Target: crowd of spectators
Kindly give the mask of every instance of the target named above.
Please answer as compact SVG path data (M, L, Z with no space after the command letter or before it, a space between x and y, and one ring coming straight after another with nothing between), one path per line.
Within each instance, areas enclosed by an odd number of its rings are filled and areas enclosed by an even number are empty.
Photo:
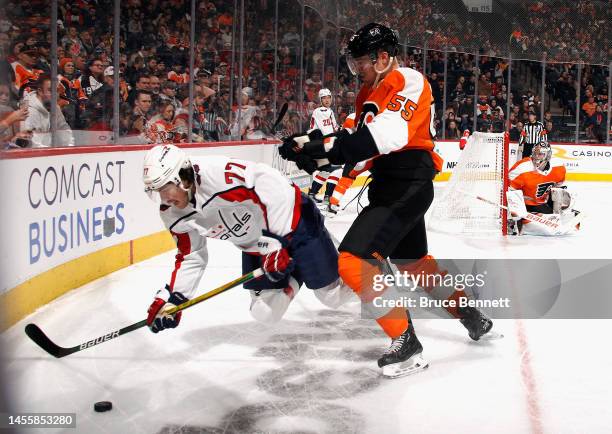
M612 17L612 12L609 1L601 0L554 1L532 0L520 0L517 5L516 1L507 5L507 9L517 11L511 41L514 54L520 57L541 59L545 52L548 61L555 61L562 62L571 59L588 59L596 63L607 63L612 57L612 48L610 44L610 24ZM540 53L540 57L535 57L533 53Z
M530 110L539 113L542 102L537 92L513 86L508 113L508 61L500 57L511 44L528 53L547 53L549 60L569 55L573 58L598 58L610 43L603 20L609 12L596 0L578 0L578 13L563 7L553 9L536 0L523 0L514 8L524 22L502 41L476 18L462 21L455 0L365 0L358 9L347 0L340 0L332 9L329 2L307 1L303 19L305 39L301 41L302 9L295 0L278 0L280 15L275 24L275 0L246 0L242 47L232 3L224 0L198 1L195 17L190 16L190 0L129 0L122 3L120 23L120 51L118 72L113 69L113 0L58 0L58 103L55 119L51 119L50 78L50 8L48 0L8 1L5 18L0 19L0 138L4 147L47 146L51 143L49 133L52 122L60 133L52 142L65 145L109 142L113 124L114 82L119 80L119 133L123 143L187 141L188 125L192 124L191 141L225 140L230 138L257 139L269 134L275 111L286 101L290 107L282 125L286 134L302 130L317 102L317 92L322 86L332 89L339 123L353 110L357 85L339 53L355 26L373 19L400 30L404 47L400 57L402 64L423 70L424 65L433 90L437 110L436 127L439 135L455 139L475 124L477 130L495 132L520 129ZM582 127L589 139L605 136L606 114L608 106L605 67L584 69L580 104ZM547 69L547 92L565 111L575 111L575 65L550 63ZM192 18L195 22L194 71L189 71L190 30ZM448 70L444 77L443 54L435 49L449 49ZM473 55L460 53L463 48L481 53L476 66ZM194 99L189 99L189 78L194 80ZM561 25L551 27L543 16L549 15ZM421 47L426 44L429 49L425 60ZM278 27L278 41L275 45L275 28ZM564 22L571 13L578 17ZM189 119L190 102L194 117ZM568 38L575 34L576 44Z

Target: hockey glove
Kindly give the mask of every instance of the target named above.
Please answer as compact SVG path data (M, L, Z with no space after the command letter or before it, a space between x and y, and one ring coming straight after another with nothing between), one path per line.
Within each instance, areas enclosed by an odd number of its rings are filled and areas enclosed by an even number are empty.
M315 160L320 160L324 159L333 164L343 164L346 162L346 158L341 154L339 147L335 144L339 140L347 140L352 134L346 129L341 130L320 138L313 139L302 144L297 144L296 146L300 153L308 156ZM371 156L375 155L378 153L374 144L375 151Z
M296 135L290 136L284 139L282 144L279 148L279 155L286 160L295 162L298 168L305 171L310 174L314 173L318 168L317 162L309 155L303 152L302 151L303 145L310 140L308 135L302 134L300 135ZM314 137L316 134L311 133Z
M167 314L166 311L189 300L184 295L179 292L170 292L169 288L167 285L166 287L158 291L153 302L148 309L147 324L153 333L157 333L162 330L169 328L174 328L178 326L182 315L181 311L174 314Z
M295 156L303 153L304 144L314 141L323 141L323 136L320 130L316 129L308 133L301 133L292 135L283 139L283 144L279 148L279 155L286 160L295 161Z
M293 161L294 161L299 169L304 171L311 175L318 169L318 165L316 161L311 157L307 155L303 154L298 154Z
M284 277L292 272L294 268L294 264L285 247L262 256L262 267L266 276L270 281L275 282L282 280Z

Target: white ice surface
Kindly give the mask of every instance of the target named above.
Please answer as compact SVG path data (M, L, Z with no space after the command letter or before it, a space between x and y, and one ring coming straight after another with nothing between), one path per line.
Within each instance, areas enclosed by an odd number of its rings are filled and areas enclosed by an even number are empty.
M155 290L164 284L174 263L172 252L124 269L70 292L32 314L1 335L3 370L13 412L76 412L78 429L47 430L43 432L114 433L354 432L379 433L609 433L612 427L612 356L609 320L497 320L494 326L506 336L502 341L472 343L458 321L435 319L415 319L415 327L430 363L429 369L416 375L388 381L379 376L376 359L389 343L374 321L359 319L358 303L335 312L322 306L307 288L301 291L280 323L271 327L254 322L248 312L250 296L242 288L232 290L185 312L179 328L154 335L145 328L61 359L54 359L32 343L22 331L27 322L37 323L57 344L69 347L143 319ZM610 258L609 216L612 209L612 199L605 183L576 183L569 186L580 193L580 206L589 216L578 236L553 239L530 237L469 239L429 233L430 251L435 257L522 258ZM202 281L201 291L209 290L240 275L240 254L230 244L210 241L210 263ZM326 223L332 232L341 239L355 215L353 203L347 211ZM111 400L115 408L106 414L93 412L94 401Z

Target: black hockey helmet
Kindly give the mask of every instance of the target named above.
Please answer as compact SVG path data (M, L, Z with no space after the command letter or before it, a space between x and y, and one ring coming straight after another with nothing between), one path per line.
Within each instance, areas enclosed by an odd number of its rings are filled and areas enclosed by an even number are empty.
M383 25L376 23L369 23L357 31L349 40L347 48L349 54L354 58L360 57L364 55L373 53L376 54L378 50L383 50L388 52L390 56L396 56L399 50L399 40L397 32Z

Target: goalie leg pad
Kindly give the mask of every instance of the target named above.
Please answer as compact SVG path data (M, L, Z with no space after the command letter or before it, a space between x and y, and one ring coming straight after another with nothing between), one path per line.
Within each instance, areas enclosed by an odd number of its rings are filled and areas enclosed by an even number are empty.
M571 234L576 232L580 226L580 214L574 217L574 213L563 213L561 214L551 214L539 215L543 218L543 222L524 220L522 232L523 235L556 236ZM555 224L555 226L549 224L546 222L551 222Z
M506 192L506 196L508 204L508 209L512 217L517 217L521 218L528 214L526 207L523 192L520 190L509 190Z

